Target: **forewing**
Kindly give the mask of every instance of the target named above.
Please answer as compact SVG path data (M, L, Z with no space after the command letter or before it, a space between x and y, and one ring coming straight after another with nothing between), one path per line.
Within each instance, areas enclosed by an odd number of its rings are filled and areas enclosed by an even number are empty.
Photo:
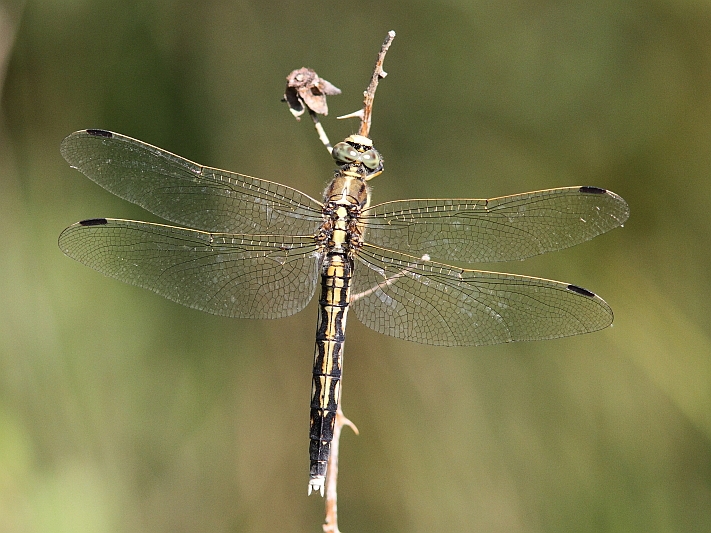
M101 130L83 130L71 134L61 142L61 153L69 164L112 193L138 205L159 216L174 223L212 232L250 234L274 234L286 227L292 235L313 235L321 222L321 204L298 190L277 183L200 165L161 149L129 137Z
M314 238L216 234L163 225L116 219L95 219L74 224L63 231L59 238L59 246L66 255L106 275L127 283L149 289L180 304L213 314L241 318L278 318L291 315L301 310L312 298L318 277L318 263Z
M372 329L387 335L424 344L452 346L463 345L484 345L518 341L551 339L595 331L611 325L613 317L612 311L605 301L587 290L561 282L502 273L459 269L446 265L419 259L365 244L360 250L353 280L353 309L359 320Z
M426 254L439 260L469 262L489 262L517 260L573 246L622 225L629 217L629 207L621 197L609 191L593 187L569 187L532 192L491 199L430 199L393 201L374 206L364 211L361 220L366 229L365 239L368 243L420 257Z

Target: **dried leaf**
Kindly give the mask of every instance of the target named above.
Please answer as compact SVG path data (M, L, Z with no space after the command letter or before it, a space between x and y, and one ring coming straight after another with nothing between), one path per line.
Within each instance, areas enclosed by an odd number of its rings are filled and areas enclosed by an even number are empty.
M327 115L328 111L326 97L330 95L337 95L341 93L339 89L325 79L320 78L314 70L305 68L292 71L287 78L287 85L284 96L284 100L288 103L291 112L298 119L304 112L307 107L317 114Z

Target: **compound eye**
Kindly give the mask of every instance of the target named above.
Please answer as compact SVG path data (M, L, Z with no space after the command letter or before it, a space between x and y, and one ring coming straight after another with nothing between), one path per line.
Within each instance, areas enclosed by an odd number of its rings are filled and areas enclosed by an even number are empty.
M352 163L356 161L359 157L359 153L351 146L344 142L340 142L334 146L332 151L332 155L335 161L340 164Z
M369 149L361 155L361 161L367 168L371 170L375 170L381 165L380 156L374 149Z

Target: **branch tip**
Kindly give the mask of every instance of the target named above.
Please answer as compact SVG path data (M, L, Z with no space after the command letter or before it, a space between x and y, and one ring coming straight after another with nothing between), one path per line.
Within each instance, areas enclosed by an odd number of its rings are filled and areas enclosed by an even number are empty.
M371 123L372 109L375 93L379 80L385 77L387 74L382 68L385 56L391 44L395 37L395 32L391 30L388 33L385 40L382 45L376 61L370 83L364 94L363 116L358 134L369 137Z
M362 118L364 114L364 112L362 108L354 112L341 116L335 117L339 120L347 119L352 118Z

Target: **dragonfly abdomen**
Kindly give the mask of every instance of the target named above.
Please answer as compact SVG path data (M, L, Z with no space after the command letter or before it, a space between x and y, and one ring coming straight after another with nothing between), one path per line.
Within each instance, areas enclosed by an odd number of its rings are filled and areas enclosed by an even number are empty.
M311 404L310 409L310 471L309 494L313 490L323 492L328 461L340 396L340 384L347 313L350 300L350 285L353 268L353 259L344 252L331 252L325 257L322 272L322 283L314 358Z

